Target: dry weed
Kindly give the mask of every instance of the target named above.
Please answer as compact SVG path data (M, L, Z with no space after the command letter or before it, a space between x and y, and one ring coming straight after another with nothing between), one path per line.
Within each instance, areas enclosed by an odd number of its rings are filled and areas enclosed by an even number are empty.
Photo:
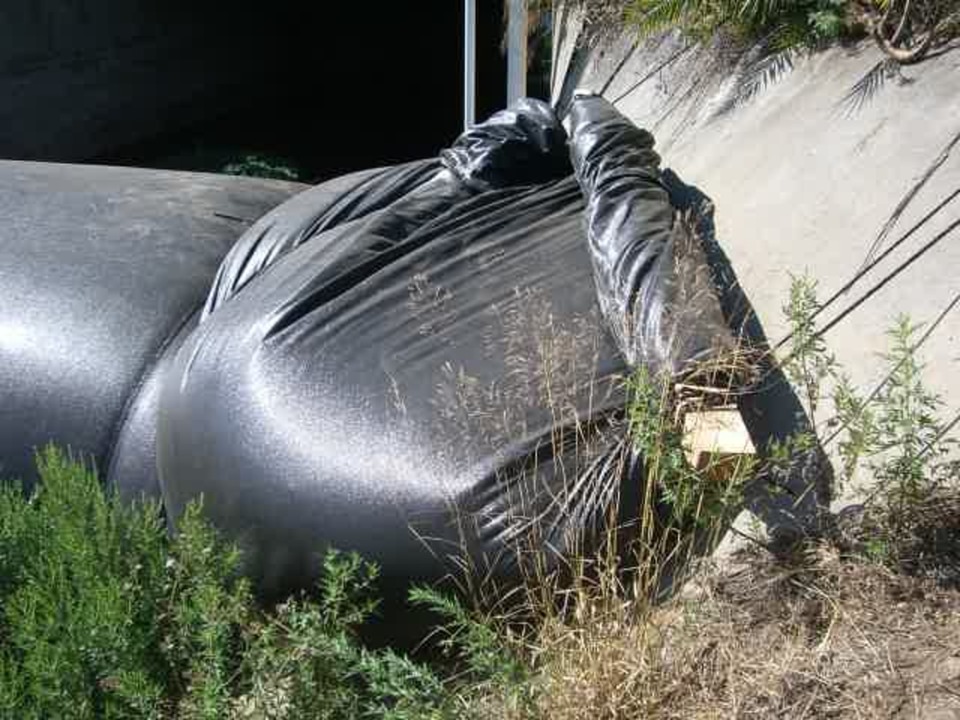
M603 597L587 598L574 619L552 619L544 624L531 651L536 668L537 698L533 717L566 720L617 718L683 719L718 718L960 718L960 592L928 578L906 575L860 557L843 557L835 547L820 541L784 560L753 549L736 556L734 567L703 569L693 587L661 606ZM490 702L491 716L507 717L505 706Z

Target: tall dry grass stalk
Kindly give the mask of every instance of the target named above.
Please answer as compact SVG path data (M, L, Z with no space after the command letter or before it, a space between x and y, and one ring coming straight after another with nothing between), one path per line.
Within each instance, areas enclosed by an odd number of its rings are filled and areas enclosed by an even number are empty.
M732 404L745 378L754 378L758 354L740 342L735 353L717 355L678 378L649 378L641 372L620 380L625 410L598 433L596 423L569 422L544 463L535 463L501 479L506 487L524 489L506 523L518 529L496 560L509 557L519 573L514 583L497 586L487 565L468 562L462 568L481 580L470 584L476 615L485 626L495 628L507 651L528 669L521 686L484 686L465 693L476 717L587 719L610 718L948 718L960 716L960 586L958 566L957 483L904 509L896 522L916 529L907 537L874 526L888 516L867 511L857 526L797 545L791 554L775 556L753 546L721 566L708 558L738 506L738 489L762 467L750 459L692 468L684 457L682 416ZM532 489L547 487L560 508L581 497L581 486L614 476L620 480L595 512L596 523L579 523L558 536ZM632 484L639 491L630 497L623 490ZM898 547L876 547L879 538Z
M540 294L518 290L510 302L496 312L500 326L488 332L509 371L505 380L485 386L466 368L447 368L438 385L436 408L445 432L460 437L459 447L491 446L530 434L527 417L542 418L550 428L549 436L529 453L529 460L496 473L496 504L478 508L459 498L449 500L458 546L423 540L452 563L452 575L480 623L495 629L506 650L533 670L535 687L491 689L471 695L473 710L490 717L622 717L644 717L647 686L660 671L663 633L659 626L663 602L674 596L700 561L719 543L739 504L742 486L752 477L756 465L749 456L713 458L697 468L690 464L684 444L684 418L691 413L734 407L737 395L756 375L757 352L739 337L688 365L676 376L651 377L642 369L627 377L603 375L599 363L603 344L598 316L560 319ZM663 322L665 348L683 342L683 312L677 312ZM494 532L493 553L477 550ZM690 297L678 297L678 304L694 303ZM688 267L677 274L694 277Z

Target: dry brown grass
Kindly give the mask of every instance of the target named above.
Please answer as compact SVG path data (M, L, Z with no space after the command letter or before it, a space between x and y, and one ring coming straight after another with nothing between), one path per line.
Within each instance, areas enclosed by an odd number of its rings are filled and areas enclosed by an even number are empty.
M960 491L953 480L944 484L951 490L890 508L878 500L854 523L830 529L830 538L811 540L787 556L751 546L720 566L700 558L711 551L740 504L738 492L771 458L746 461L732 472L716 475L731 487L713 487L712 473L691 468L681 459L683 414L726 406L758 380L758 351L739 335L705 353L706 362L667 381L609 378L598 394L596 318L564 326L537 295L518 291L512 303L497 309L491 349L502 355L511 380L486 386L465 368L451 369L438 389L439 425L461 438L461 449L479 441L491 447L517 434L517 425L535 409L556 429L544 461L516 467L496 478L499 494L510 501L494 508L503 549L493 558L471 556L471 537L482 537L487 515L453 505L467 528L458 547L464 595L471 599L484 630L493 630L495 660L522 665L521 679L465 681L455 688L464 717L568 720L618 718L960 718ZM656 327L663 334L643 339L641 346L684 350L681 331L695 320L675 312ZM672 302L683 309L707 289L707 279L678 265L676 275L683 282ZM595 409L612 397L625 406L608 424L584 423L576 408ZM636 510L625 523L617 511L624 476L639 489ZM491 569L506 558L515 572L506 585L493 585ZM683 504L666 493L679 484L695 491L693 501ZM687 579L679 593L664 593ZM586 369L591 382L576 382ZM493 411L505 405L518 411Z
M744 550L723 568L703 569L679 596L659 606L632 601L605 588L591 594L582 588L573 617L548 616L529 650L536 670L533 706L524 712L490 697L483 702L486 716L590 720L609 718L944 718L960 718L960 590L940 585L930 577L913 577L860 557L843 557L835 546L819 540L788 558L776 558L758 549Z

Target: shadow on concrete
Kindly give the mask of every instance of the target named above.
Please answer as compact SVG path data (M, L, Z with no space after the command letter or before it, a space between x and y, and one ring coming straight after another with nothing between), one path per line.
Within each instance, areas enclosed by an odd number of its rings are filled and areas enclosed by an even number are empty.
M737 398L737 403L752 440L762 459L768 456L771 448L812 430L811 420L783 372L768 352L769 343L763 328L738 280L731 263L716 236L712 200L697 187L684 183L670 168L663 170L662 179L674 206L681 211L693 211L726 320L750 346L763 352L759 381ZM823 449L817 446L799 453L784 467L765 467L745 491L745 506L761 520L774 541L791 539L817 530L829 504L832 470Z

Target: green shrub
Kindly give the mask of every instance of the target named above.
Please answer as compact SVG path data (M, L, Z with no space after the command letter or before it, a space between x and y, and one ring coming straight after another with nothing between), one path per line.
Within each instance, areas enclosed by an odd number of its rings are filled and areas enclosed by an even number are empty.
M877 412L868 431L871 441L867 448L869 469L878 484L880 495L893 512L917 503L934 491L941 482L940 465L949 454L953 443L944 437L946 423L937 415L943 404L941 398L926 387L922 378L922 366L916 355L915 338L918 328L906 315L900 315L888 333L891 339L891 350L884 356L890 368L889 375L876 398Z
M157 503L124 504L115 493L103 491L94 473L51 446L38 455L40 483L29 498L13 483L0 487L0 717L21 720L56 718L392 718L396 720L450 716L453 701L445 684L431 668L389 650L368 650L358 641L357 630L375 610L374 585L378 570L354 554L327 552L316 595L293 598L266 612L255 604L248 582L239 575L241 556L204 521L200 503L189 505L174 539L169 538Z
M371 616L377 605L372 593L378 570L354 554L343 554L331 551L325 556L319 601L312 601L303 597L293 598L277 607L275 614L248 630L248 650L244 661L248 685L246 694L237 702L243 717L323 718L389 718L393 719L446 717L445 708L449 703L443 683L431 669L389 649L376 651L367 650L357 640L356 631Z
M815 49L839 40L852 40L871 36L892 63L909 64L923 60L932 48L940 47L960 32L960 11L955 0L937 0L900 4L886 0L573 0L583 10L591 31L608 36L621 32L625 27L637 29L642 36L666 30L679 30L693 41L707 41L722 37L726 48L757 46L783 61L771 64L761 63L754 69L761 74L779 75L790 62L788 55L794 51Z
M782 447L774 448L774 458L783 461L800 448L809 448L811 444L837 442L836 451L839 460L838 491L850 486L863 473L860 496L864 501L866 517L860 540L866 554L875 560L881 556L899 566L909 559L903 556L921 551L916 533L923 533L922 525L940 521L931 517L931 505L943 504L960 490L960 479L954 454L957 442L949 436L949 423L941 417L942 400L923 383L923 366L918 357L921 341L917 336L920 328L904 315L897 317L888 333L891 348L882 356L887 363L884 377L869 395L863 397L828 350L814 320L821 308L815 294L815 284L805 277L793 278L789 303L783 308L790 325L791 343L783 368L802 398L813 423L813 431L788 440ZM816 415L825 397L832 399L833 415L820 424ZM819 427L833 430L825 439Z
M678 529L715 529L730 519L731 512L739 506L742 496L743 485L755 470L753 463L745 457L718 478L707 467L695 468L687 459L682 427L675 421L672 402L668 395L669 382L655 380L641 365L627 381L628 398L627 407L629 434L637 453L643 458L647 477L644 485L649 488L655 488L661 501L669 508L670 515L666 522Z
M428 587L419 586L411 589L410 600L413 605L430 609L438 619L440 636L439 646L446 655L458 661L472 681L506 690L521 690L528 679L528 668L515 650L506 640L506 635L498 632L496 623L470 612L458 599Z
M250 620L253 613L252 596L247 582L239 577L239 554L236 548L225 546L210 526L202 520L200 504L192 504L186 511L179 524L177 540L172 544L165 565L168 573L165 584L162 617L168 621L162 649L171 668L181 717L208 720L224 717L230 705L232 679L237 675L240 663L239 643L241 630Z
M157 717L171 676L162 652L162 618L166 553L163 527L158 507L150 504L127 508L101 492L96 476L54 449L46 449L38 458L42 484L28 502L16 487L5 487L0 505L0 554L3 570L0 664L4 680L0 694L0 707L6 717L28 718Z
M772 49L781 50L801 46L811 46L834 40L852 29L848 25L848 0L788 0L784 2L775 0L632 0L627 6L626 20L638 26L643 33L650 33L675 27L698 40L706 40L723 29L742 41L764 39Z
M297 169L291 166L284 160L257 154L248 154L238 160L228 163L222 168L222 172L226 174L266 178L295 181L299 179L299 173Z

